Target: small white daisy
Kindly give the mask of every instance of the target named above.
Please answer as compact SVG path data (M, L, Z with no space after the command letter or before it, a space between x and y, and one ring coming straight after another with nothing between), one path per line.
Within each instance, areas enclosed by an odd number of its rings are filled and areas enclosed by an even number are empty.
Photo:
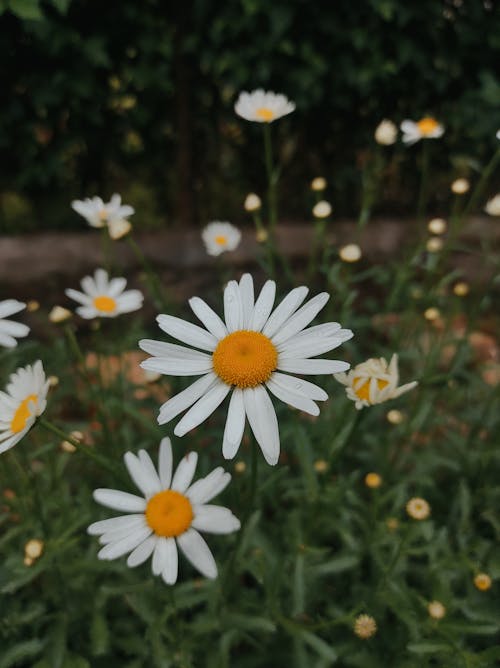
M495 195L495 196L488 200L484 208L485 212L492 216L500 216L500 193Z
M111 237L115 239L119 238L125 234L130 230L131 225L126 219L135 213L134 208L128 205L122 205L120 195L115 193L107 204L99 197L87 198L84 200L76 200L71 203L71 207L79 214L86 219L90 226L96 228L101 228L107 226Z
M236 455L242 439L246 417L267 462L273 465L279 460L280 444L277 416L267 390L289 405L315 416L320 413L316 401L324 401L329 397L323 389L312 383L288 374L293 373L313 375L335 373L347 370L350 365L342 361L312 358L334 349L354 335L335 321L305 329L330 299L327 293L318 294L300 308L309 290L303 286L293 289L273 311L276 289L275 281L268 280L255 300L253 278L245 273L239 282L229 281L224 292L224 322L201 298L193 297L188 303L206 329L169 315L159 315L157 321L163 331L186 344L207 352L155 340L141 340L138 345L153 357L140 364L145 369L176 376L202 376L195 382L161 406L157 422L165 424L189 408L174 430L176 436L182 436L200 424L212 414L231 391L231 395L223 440L223 456L230 460Z
M27 325L7 319L7 317L17 313L26 308L26 304L14 299L0 300L0 346L12 348L17 346L16 338L21 338L27 336L30 330Z
M235 106L235 113L246 120L262 123L269 123L291 113L295 110L295 104L287 99L284 95L271 92L267 92L262 89L258 89L251 92L241 92Z
M395 124L391 120L385 119L380 122L375 131L374 137L377 143L381 145L391 145L395 143L397 139L398 130Z
M385 402L413 389L418 383L414 381L399 387L398 356L394 354L389 363L383 358L371 358L350 370L348 374L344 373L334 374L337 381L346 386L346 395L353 401L358 410L364 407Z
M415 143L422 139L437 138L441 137L444 133L444 127L432 117L425 117L417 122L410 120L404 120L400 126L403 133L402 139L403 143L410 145Z
M88 527L88 534L99 535L99 542L104 545L97 555L101 560L114 560L130 552L126 563L130 567L135 567L143 563L152 555L152 571L154 575L161 575L166 584L175 584L178 576L178 547L192 565L205 577L213 579L217 577L217 568L213 555L199 531L217 534L228 534L240 529L240 522L228 508L208 503L226 487L232 477L220 466L204 477L191 484L197 462L197 454L191 451L183 458L172 477L172 450L169 437L161 440L159 452L158 471L146 450L140 450L137 455L127 451L124 459L131 478L144 496L140 496L112 489L98 489L93 492L94 499L104 506L130 514L95 522Z
M0 392L0 454L16 445L32 427L37 417L43 413L46 407L46 400L49 384L44 372L42 363L39 359L32 365L17 369L10 377L5 392Z
M132 290L124 291L127 283L126 279L122 277L109 279L108 274L104 269L96 269L94 277L86 276L81 280L82 292L72 289L65 289L66 295L82 305L75 310L83 319L92 319L98 317L106 317L111 318L140 309L143 302L143 294L138 290Z
M232 251L236 249L240 242L241 238L241 233L238 228L227 222L214 221L208 224L202 231L202 238L206 248L207 253L212 256L217 256L226 251Z

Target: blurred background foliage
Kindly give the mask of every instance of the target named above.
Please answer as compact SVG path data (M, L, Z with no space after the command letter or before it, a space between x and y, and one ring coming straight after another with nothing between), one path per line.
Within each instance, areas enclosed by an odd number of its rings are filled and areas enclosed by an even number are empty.
M500 5L490 0L421 0L417 3L402 3L395 0L332 1L286 0L239 0L229 3L201 0L166 5L158 0L110 0L0 0L3 98L0 126L0 147L4 156L0 169L0 230L10 232L83 226L68 207L71 198L97 194L107 197L116 189L140 211L140 223L146 227L203 222L211 218L242 220L242 199L248 190L264 190L260 128L236 117L232 108L239 91L261 86L283 92L297 103L297 112L274 126L284 164L282 212L286 218L305 218L304 199L309 179L321 173L329 179L336 215L353 215L359 204L359 169L369 160L375 126L385 116L397 122L431 113L446 125L446 136L432 147L432 159L446 187L453 176L471 176L490 158L499 124L500 88L497 66L500 55ZM391 148L380 207L385 213L402 213L413 199L418 176L414 166L418 149ZM438 209L448 196L448 188L436 189L434 205Z

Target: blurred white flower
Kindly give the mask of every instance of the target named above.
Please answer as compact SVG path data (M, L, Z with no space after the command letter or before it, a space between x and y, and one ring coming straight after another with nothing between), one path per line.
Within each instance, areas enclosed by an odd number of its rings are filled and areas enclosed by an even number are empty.
M427 226L429 231L433 234L439 235L445 233L447 228L447 224L445 220L441 218L435 218L430 220Z
M443 240L439 237L432 237L427 241L426 246L427 251L431 253L435 253L440 252L443 248L444 244Z
M362 252L360 247L356 244L348 244L340 248L339 252L339 256L341 260L345 262L352 263L356 262L360 260L362 256Z
M86 276L81 280L82 292L72 289L64 290L67 296L81 304L75 311L84 319L91 319L99 317L113 318L121 314L132 312L141 308L143 301L143 294L138 290L132 290L124 291L127 283L126 279L122 277L109 279L108 274L104 269L96 269L94 277Z
M454 194L464 194L468 192L470 188L470 184L468 180L464 178L459 178L452 182L451 189Z
M235 250L241 241L241 231L229 222L213 221L204 228L201 236L206 248L207 253L212 256L217 256L224 252Z
M65 308L60 306L56 306L52 308L49 314L49 321L56 324L63 322L68 319L72 317L72 312Z
M485 212L492 216L500 216L500 193L489 199L484 208Z
M0 346L9 348L13 348L17 346L16 338L26 337L31 329L27 325L7 319L7 317L15 314L26 308L26 303L14 299L0 300Z
M84 200L75 200L71 202L71 207L86 220L91 227L97 228L108 227L110 235L115 239L121 237L113 237L112 230L119 229L119 223L124 223L128 217L134 214L134 208L128 205L122 205L120 195L115 193L107 204L99 197L87 198Z
M249 193L246 198L244 204L244 209L249 212L253 212L258 210L261 208L262 204L260 197L254 193Z
M312 210L314 217L319 218L325 218L329 216L332 212L332 207L330 203L325 200L321 200L315 204Z
M131 231L132 227L131 223L125 219L118 219L109 221L108 226L108 230L110 238L114 240L118 240L124 237Z
M402 394L411 390L417 385L416 381L398 387L399 378L397 354L393 354L389 364L384 358L372 358L356 366L347 373L340 373L334 374L335 379L346 386L347 396L353 401L358 410L366 406L382 403L388 400L398 397Z
M387 119L383 119L377 127L375 131L375 139L378 144L383 145L391 145L395 143L397 138L398 130L396 125L391 121Z
M316 192L320 192L326 189L327 185L326 179L322 177L317 177L312 180L311 185L311 189Z
M295 110L295 104L287 99L284 95L271 92L267 92L262 89L258 89L251 92L241 92L235 106L235 110L236 114L245 119L251 121L263 123L269 123L291 113Z
M437 138L441 137L444 132L444 128L438 121L431 117L426 117L417 122L410 120L404 120L400 126L403 133L402 141L406 144L409 145L413 144L422 139Z

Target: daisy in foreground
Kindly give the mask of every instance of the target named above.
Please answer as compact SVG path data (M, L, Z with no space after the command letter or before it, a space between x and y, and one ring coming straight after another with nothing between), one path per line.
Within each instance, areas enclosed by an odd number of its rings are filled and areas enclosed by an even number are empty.
M188 303L206 329L169 315L160 315L157 319L160 328L169 335L204 352L175 344L151 340L141 340L138 345L153 357L140 364L144 369L169 375L202 377L161 406L157 422L165 424L189 408L174 430L176 436L182 436L200 424L212 414L230 392L231 394L223 440L223 456L230 460L236 455L242 439L246 417L267 462L273 465L279 460L280 444L277 417L267 390L289 405L315 416L320 413L316 402L328 399L326 392L315 384L288 374L331 374L347 370L350 365L342 361L312 358L335 348L353 336L352 332L333 322L306 328L328 301L329 295L323 292L301 306L309 290L304 286L293 289L273 311L276 289L275 281L268 280L255 300L253 278L245 273L239 282L229 281L224 292L224 322L201 298L193 297Z
M111 318L140 309L143 302L143 294L137 289L124 291L127 283L125 278L121 277L109 279L107 272L103 268L95 270L94 277L87 276L80 281L83 292L68 288L65 292L67 296L81 304L75 311L84 319L92 319L98 317L104 317Z
M12 299L0 301L0 346L12 348L17 346L16 338L26 337L30 330L27 325L6 319L8 317L21 311L26 307L25 303Z
M98 489L94 491L94 499L104 506L130 514L96 522L88 526L88 534L99 536L99 542L104 545L97 555L101 560L112 560L129 553L127 564L131 568L140 565L152 555L152 571L154 575L161 575L166 584L175 584L178 574L178 546L191 564L203 575L212 579L217 578L217 566L210 550L199 531L217 534L228 534L240 529L240 522L229 509L208 503L225 488L232 477L220 467L191 485L197 462L197 453L189 452L181 461L172 478L172 450L169 438L163 438L160 445L157 471L146 450L140 450L138 456L128 451L124 456L125 463L132 479L144 497L112 489Z
M236 249L240 242L241 238L241 232L234 226L228 222L213 221L206 226L202 232L202 239L205 245L207 253L212 256L217 256L226 251L232 251Z
M439 138L444 134L444 128L438 121L431 117L425 117L417 122L410 120L404 120L400 126L403 133L402 139L403 143L410 145L415 143L422 139Z
M44 411L46 407L46 398L50 381L46 379L42 363L39 359L33 364L19 369L11 375L5 391L0 393L0 453L4 452L18 443L30 429L36 420Z
M251 121L263 123L269 123L291 113L295 110L295 104L287 99L284 95L271 92L267 92L262 89L258 89L251 92L241 92L235 106L235 110L236 114L245 119Z
M110 237L114 239L119 239L130 231L131 225L127 218L135 213L134 208L128 205L122 205L120 195L115 193L107 204L99 197L87 198L84 200L75 200L71 203L71 207L86 220L91 227L98 228L102 228L107 226Z
M355 402L355 406L358 410L364 407L385 402L413 389L418 383L414 381L399 387L398 355L394 354L389 363L383 358L371 358L350 370L348 374L343 373L335 374L336 380L345 385L348 398Z

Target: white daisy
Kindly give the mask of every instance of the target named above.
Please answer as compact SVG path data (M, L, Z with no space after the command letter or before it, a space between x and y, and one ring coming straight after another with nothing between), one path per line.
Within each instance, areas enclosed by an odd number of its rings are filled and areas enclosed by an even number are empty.
M143 294L138 290L132 290L124 291L127 283L125 278L121 277L109 279L108 274L104 269L96 269L94 277L86 276L81 280L82 292L72 289L65 289L66 295L82 305L75 310L83 319L92 319L98 317L106 317L111 318L140 309L143 302Z
M104 506L131 514L95 522L88 527L88 534L100 536L99 541L104 546L97 555L101 560L113 560L128 553L127 566L133 567L143 564L152 554L152 571L154 575L161 575L166 584L176 584L178 573L178 547L192 565L205 577L213 579L217 577L217 566L209 548L199 531L217 534L228 534L240 529L240 522L229 509L208 503L225 488L232 477L219 466L206 476L191 484L197 462L197 453L189 452L181 461L172 478L172 450L169 438L163 438L160 445L157 471L146 450L140 450L137 455L127 452L123 458L132 479L144 497L112 489L98 489L93 492L94 499Z
M414 381L399 387L398 356L394 354L389 363L383 358L376 359L372 358L358 365L346 373L335 374L335 378L346 387L346 395L353 401L358 410L364 407L385 402L413 389L418 383Z
M17 346L16 338L26 337L30 330L27 325L10 320L5 318L21 311L26 308L26 304L14 299L0 300L0 346L12 348Z
M213 221L206 226L202 232L202 238L206 248L207 253L212 256L217 256L226 251L232 251L236 249L240 242L241 238L241 233L238 228L227 222Z
M492 216L500 216L500 193L499 193L487 201L487 202L484 208L485 212Z
M10 376L5 392L0 392L0 453L4 452L17 444L32 427L37 417L43 413L46 407L46 399L49 383L45 376L42 363L39 359L33 364L19 369Z
M295 104L287 99L284 95L271 92L267 92L262 89L258 89L251 92L241 92L235 106L235 113L246 120L264 123L269 123L275 120L291 113L295 110Z
M277 417L267 390L286 403L312 415L319 415L319 409L315 401L325 401L329 396L317 385L287 374L330 374L347 370L350 365L342 361L312 358L335 348L353 336L352 331L341 328L339 323L328 323L305 329L330 298L327 293L318 294L299 309L309 290L304 286L293 289L273 311L276 289L275 281L268 280L255 301L253 279L249 274L244 274L239 283L230 280L224 291L224 307L225 323L201 298L193 297L188 303L206 329L169 315L159 315L157 321L163 331L186 344L207 352L154 340L143 340L138 343L142 349L154 356L140 364L143 368L169 375L202 377L161 406L158 423L165 424L189 408L174 430L176 436L182 436L209 417L229 393L231 394L223 440L223 456L229 460L236 455L242 439L246 417L267 462L273 465L278 462L280 447Z
M413 144L422 139L433 138L440 138L444 133L444 127L433 118L431 117L425 117L417 122L410 120L404 120L400 126L403 133L402 139L403 143L409 145Z
M107 204L99 197L87 198L84 200L76 200L71 203L71 207L79 214L86 219L90 226L97 228L101 228L107 226L111 237L115 239L127 233L131 227L130 223L126 219L135 213L134 208L128 205L122 205L120 195L115 193Z

